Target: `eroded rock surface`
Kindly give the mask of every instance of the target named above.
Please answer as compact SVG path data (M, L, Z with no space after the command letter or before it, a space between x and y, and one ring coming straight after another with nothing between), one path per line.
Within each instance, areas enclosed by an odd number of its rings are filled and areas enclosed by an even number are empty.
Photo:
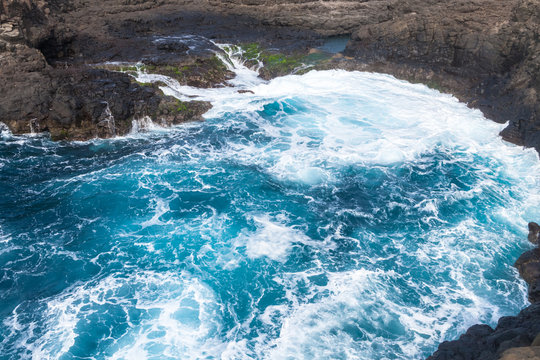
M191 120L198 120L210 107L209 103L196 102L182 103L172 97L164 96L157 87L138 84L127 74L99 69L84 65L69 58L77 55L75 47L77 35L71 29L60 27L50 12L73 9L66 3L11 1L3 1L0 10L1 22L0 31L0 121L6 124L14 134L48 131L53 140L85 140L96 137L107 138L128 133L132 129L132 122L148 117L165 126Z
M81 0L50 0L46 1L2 0L0 35L1 95L7 94L6 83L13 95L0 104L0 122L23 114L43 113L49 99L55 91L52 70L66 64L97 63L107 61L139 61L144 58L149 65L174 62L175 67L212 56L200 51L193 51L183 43L173 40L157 43L156 37L200 34L224 42L258 41L269 47L305 50L322 35L353 34L345 54L353 59L342 58L329 66L351 69L387 72L408 80L425 83L438 89L451 92L470 105L481 109L488 117L501 122L511 121L501 135L507 140L522 145L540 148L540 5L538 0L511 0L502 2L494 0L427 0L334 0L322 1L300 0L97 0L92 2ZM200 77L199 86L214 86L218 82ZM222 80L227 76L216 76Z
M519 271L522 278L527 282L528 286L528 291L529 299L532 303L536 303L540 302L540 248L537 248L526 252L520 256L520 258L516 261L515 266Z

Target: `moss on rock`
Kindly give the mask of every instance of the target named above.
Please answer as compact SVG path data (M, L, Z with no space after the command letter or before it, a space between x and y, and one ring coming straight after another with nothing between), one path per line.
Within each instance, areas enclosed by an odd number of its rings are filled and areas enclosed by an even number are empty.
M312 54L303 52L299 52L291 54L287 54L261 47L258 43L243 43L245 44L232 45L225 49L235 53L241 53L241 56L247 66L254 67L260 62L264 65L259 71L260 76L265 79L269 79L293 73L298 74L302 74L308 71L318 64L329 60L331 56L326 54Z

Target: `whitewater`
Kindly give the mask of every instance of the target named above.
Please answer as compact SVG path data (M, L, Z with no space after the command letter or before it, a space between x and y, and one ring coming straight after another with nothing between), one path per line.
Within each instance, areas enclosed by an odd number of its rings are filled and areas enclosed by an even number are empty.
M163 91L182 100L194 99L211 101L213 106L203 121L164 129L145 119L135 121L132 135L110 140L54 143L44 136L14 136L2 128L0 142L0 359L421 359L433 352L441 341L454 339L476 322L495 325L499 317L514 314L527 305L526 290L512 264L527 247L526 222L539 218L540 164L536 152L506 143L497 135L504 125L494 123L447 94L380 74L336 70L311 72L263 81L234 54L221 57L236 74L231 86L217 89L198 89L180 85L171 78L139 71L138 82L159 82Z

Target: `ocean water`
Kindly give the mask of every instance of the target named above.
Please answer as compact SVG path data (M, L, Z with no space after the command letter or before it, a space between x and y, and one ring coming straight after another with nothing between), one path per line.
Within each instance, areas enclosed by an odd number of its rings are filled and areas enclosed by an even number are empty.
M140 73L140 81L165 81L164 91L183 99L193 96L214 102L205 121L164 129L142 121L134 128L150 130L118 139L55 144L43 136L13 136L3 130L0 143L0 359L422 359L434 351L442 340L453 339L476 322L494 325L500 316L514 314L527 305L525 288L512 264L529 245L526 240L526 223L538 218L540 166L536 152L505 143L497 136L502 127L448 95L379 74L338 71L313 71L301 76L292 75L264 82L234 59L230 65L238 73L232 88L202 90L180 86L171 79ZM237 93L238 89L250 89L253 93Z

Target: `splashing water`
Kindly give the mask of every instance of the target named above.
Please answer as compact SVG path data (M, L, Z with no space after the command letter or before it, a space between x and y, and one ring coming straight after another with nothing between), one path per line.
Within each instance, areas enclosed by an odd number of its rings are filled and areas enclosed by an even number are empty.
M494 325L500 316L513 314L526 305L525 289L511 265L526 247L525 222L538 217L539 162L535 152L501 142L497 134L503 128L449 96L384 75L341 71L313 71L301 76L286 76L265 83L233 57L237 77L230 88L200 89L184 87L164 76L139 73L139 81L163 81L165 92L182 99L193 96L214 102L205 122L133 134L125 138L56 144L43 137L17 137L4 134L0 140L0 184L3 194L0 203L0 358L65 359L409 359L426 357L442 340L455 338L470 325L481 322ZM152 128L147 121L136 126ZM254 92L240 94L238 88Z

